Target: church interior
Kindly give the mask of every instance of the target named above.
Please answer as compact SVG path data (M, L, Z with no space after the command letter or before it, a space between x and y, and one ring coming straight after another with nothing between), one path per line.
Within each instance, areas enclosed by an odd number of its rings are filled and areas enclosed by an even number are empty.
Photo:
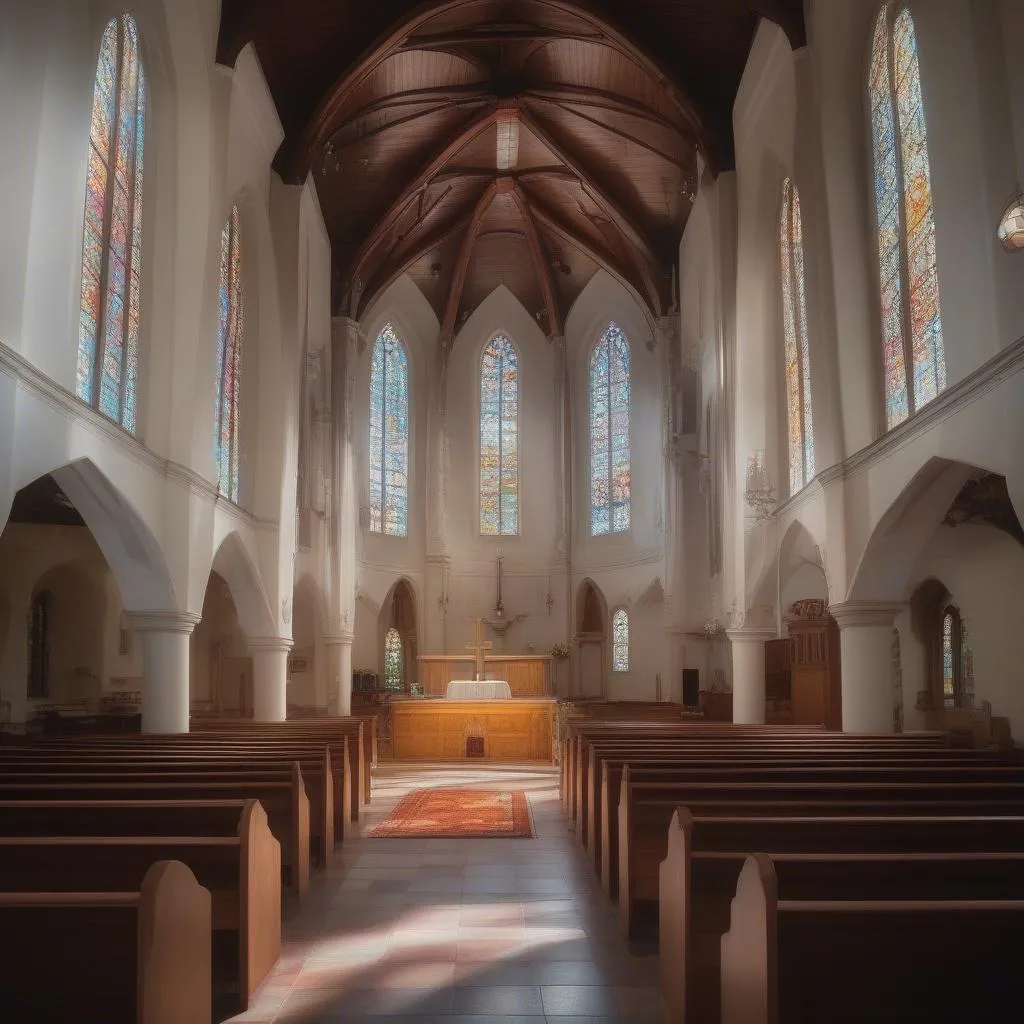
M1020 1011L1024 894L1024 154L1024 5L1014 0L453 0L12 0L0 5L0 176L6 225L0 254L0 948L0 1003L14 1020L158 1024L362 1021L661 1021L671 1024L1009 1020Z

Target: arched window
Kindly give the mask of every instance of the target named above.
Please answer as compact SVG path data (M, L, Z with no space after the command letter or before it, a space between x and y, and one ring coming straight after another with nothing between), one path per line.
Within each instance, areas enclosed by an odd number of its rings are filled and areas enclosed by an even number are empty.
M935 231L927 140L915 28L909 10L904 7L895 16L892 4L886 4L879 14L874 33L869 84L871 108L884 367L887 427L893 428L937 396L947 386L937 269Z
M387 632L385 636L384 655L384 673L385 689L394 692L400 692L404 690L403 646L400 634L396 628L392 627Z
M616 324L610 323L595 347L591 357L589 378L591 479L591 535L599 535L629 530L631 515L630 427L630 354L628 338Z
M81 293L76 390L79 397L132 433L136 428L136 396L139 350L143 166L146 93L145 76L139 55L137 26L132 16L126 13L108 21L102 37L94 85L85 204Z
M804 272L804 260L800 203L798 191L791 180L786 179L783 189L783 201L780 222L780 246L784 325L784 347L787 405L790 493L795 494L814 477L814 448L807 317Z
M942 704L947 707L956 707L960 705L963 692L962 629L959 611L951 606L945 609L942 621Z
M28 699L40 699L49 697L50 691L49 665L50 625L52 598L49 592L44 590L38 593L33 599L30 611L28 628L29 636L29 671L27 693Z
M244 317L240 225L238 210L233 206L229 218L222 231L219 278L216 371L217 375L214 448L220 493L237 503L239 495L239 417L241 374L241 360L244 325Z
M614 612L611 622L612 648L612 672L629 672L629 620L627 610L620 608Z
M518 533L518 399L519 377L518 357L513 343L505 335L494 336L485 348L481 358L480 411L480 532L489 535L514 535Z
M401 341L390 323L384 326L377 338L372 353L370 392L369 466L370 472L370 528L372 532L406 537L408 528L408 410L409 406L407 357Z

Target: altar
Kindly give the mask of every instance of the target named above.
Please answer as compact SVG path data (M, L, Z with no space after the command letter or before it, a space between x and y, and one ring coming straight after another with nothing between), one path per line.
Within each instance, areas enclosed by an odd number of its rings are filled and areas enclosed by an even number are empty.
M486 678L507 681L513 698L528 697L543 697L550 694L550 656L528 655L503 655L497 654L484 657L482 675ZM472 680L477 676L477 666L473 655L421 655L417 658L419 669L418 678L425 696L444 697L447 693L449 683L453 681Z
M529 698L465 700L442 698L393 701L390 706L393 756L398 760L458 761L478 758L490 761L540 761L551 763L553 759L553 731L556 700L548 698Z

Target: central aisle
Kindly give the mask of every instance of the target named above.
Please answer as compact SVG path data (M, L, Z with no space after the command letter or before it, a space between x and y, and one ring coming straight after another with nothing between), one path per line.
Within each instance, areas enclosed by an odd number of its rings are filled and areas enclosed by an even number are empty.
M534 839L350 839L331 870L316 877L301 912L286 922L282 960L256 997L250 1011L232 1021L314 1024L370 1019L415 1024L439 1021L469 1024L556 1021L566 1024L658 1020L660 1011L656 955L632 954L620 935L615 912L598 887L560 808L555 770L542 767L417 766L386 763L377 769L365 831L386 816L401 797L415 788L448 786L526 791L534 818Z

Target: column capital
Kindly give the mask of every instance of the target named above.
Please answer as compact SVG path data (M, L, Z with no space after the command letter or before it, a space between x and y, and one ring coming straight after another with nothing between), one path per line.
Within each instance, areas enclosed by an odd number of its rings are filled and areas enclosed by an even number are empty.
M334 646L348 644L352 644L354 640L354 632L350 631L343 631L338 633L329 635L325 635L321 637L321 642L326 646Z
M828 606L828 612L837 622L841 629L863 627L879 627L892 626L897 615L904 611L905 605L895 602L854 600Z
M191 634L196 626L201 620L201 615L193 613L185 613L173 611L132 611L127 614L133 630L140 632L153 632Z
M294 641L290 638L282 637L252 637L247 640L249 651L254 654L265 652L289 652L293 646Z
M731 643L763 643L780 638L774 629L739 628L726 630L726 635Z

